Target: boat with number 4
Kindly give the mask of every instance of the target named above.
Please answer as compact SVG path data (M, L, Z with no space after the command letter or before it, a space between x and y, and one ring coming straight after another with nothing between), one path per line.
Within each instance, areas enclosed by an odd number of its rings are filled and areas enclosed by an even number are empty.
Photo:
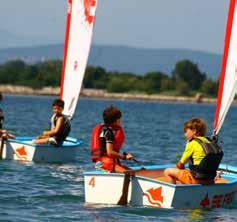
M205 185L197 184L193 185L181 184L172 184L159 180L159 179L163 174L164 169L168 167L174 167L174 165L160 165L154 166L145 166L145 170L138 171L135 175L127 174L127 175L116 173L108 173L98 170L84 173L85 193L85 199L86 203L101 204L119 205L146 206L162 208L210 208L229 207L233 204L236 190L237 190L237 167L229 166L232 170L231 173L223 170L222 178L212 185ZM225 164L220 166L225 169ZM105 186L110 188L105 190ZM138 168L132 168L135 170Z
M65 41L64 48L64 55L61 79L60 98L64 100L65 104L64 111L63 113L71 119L74 114L79 96L90 49L93 29L96 7L96 0L68 0ZM1 143L1 158L4 159L23 160L41 162L70 162L75 160L77 150L81 147L82 141L78 139L69 137L63 142L62 146L57 147L48 144L40 145L31 143L34 138L24 137L18 137L15 139L9 139L3 143Z
M234 202L237 189L237 166L230 166L223 164L220 165L220 171L218 172L221 176L216 179L214 184L209 185L193 184L171 184L161 179L163 175L164 169L176 166L172 165L145 166L144 169L139 170L135 168L129 173L123 174L106 172L99 170L84 172L85 190L85 202L97 204L114 204L125 205L128 203L134 206L149 206L163 208L209 208L230 207ZM234 98L237 87L237 0L230 0L230 4L227 25L224 50L217 102L214 123L213 137L217 138L220 129L224 121L225 117ZM104 188L109 186L109 190Z

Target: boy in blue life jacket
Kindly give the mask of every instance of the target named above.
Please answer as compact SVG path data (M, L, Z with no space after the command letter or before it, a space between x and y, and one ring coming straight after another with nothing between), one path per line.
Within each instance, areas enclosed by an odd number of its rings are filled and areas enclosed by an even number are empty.
M53 107L53 115L51 118L51 129L49 130L45 130L42 135L38 136L33 142L33 143L38 144L52 144L57 146L61 146L63 142L69 134L71 129L71 125L69 120L66 116L62 114L64 107L64 101L60 99L55 99L52 105Z

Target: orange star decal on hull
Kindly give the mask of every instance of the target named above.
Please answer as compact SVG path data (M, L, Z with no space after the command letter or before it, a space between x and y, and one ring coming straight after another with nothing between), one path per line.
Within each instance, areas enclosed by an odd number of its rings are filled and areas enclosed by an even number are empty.
M15 153L19 159L26 160L27 158L27 153L25 149L25 146L23 146L21 147L16 149L15 152Z
M163 203L162 188L163 187L160 187L155 189L153 188L152 188L146 191L143 195L146 196L150 204L155 205L158 207L161 207L161 203Z

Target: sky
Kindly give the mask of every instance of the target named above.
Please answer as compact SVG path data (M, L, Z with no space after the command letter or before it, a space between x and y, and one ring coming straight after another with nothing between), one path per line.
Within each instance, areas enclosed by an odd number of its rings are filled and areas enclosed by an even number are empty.
M221 54L223 50L225 31L229 1L225 0L137 0L98 0L97 15L93 38L93 44L102 45L118 45L129 46L139 48L181 48L205 51ZM63 43L64 39L67 0L8 0L1 2L0 13L0 40L2 41L1 48L10 44L15 46L59 43ZM5 37L8 40L2 40L1 35Z

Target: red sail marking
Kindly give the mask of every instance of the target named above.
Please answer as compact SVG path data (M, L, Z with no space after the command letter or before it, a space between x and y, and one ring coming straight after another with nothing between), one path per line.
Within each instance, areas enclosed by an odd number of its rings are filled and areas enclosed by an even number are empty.
M160 187L155 189L153 188L152 188L146 191L143 195L147 197L149 202L153 205L158 205L156 206L161 207L161 204L156 202L158 201L162 203L163 203L162 188L163 187Z
M84 7L85 9L84 13L86 18L86 20L89 24L93 23L94 19L94 18L95 17L90 14L91 8L92 7L96 6L96 1L94 0L85 0L83 1L84 3Z
M74 61L74 71L77 71L78 65L78 61Z

